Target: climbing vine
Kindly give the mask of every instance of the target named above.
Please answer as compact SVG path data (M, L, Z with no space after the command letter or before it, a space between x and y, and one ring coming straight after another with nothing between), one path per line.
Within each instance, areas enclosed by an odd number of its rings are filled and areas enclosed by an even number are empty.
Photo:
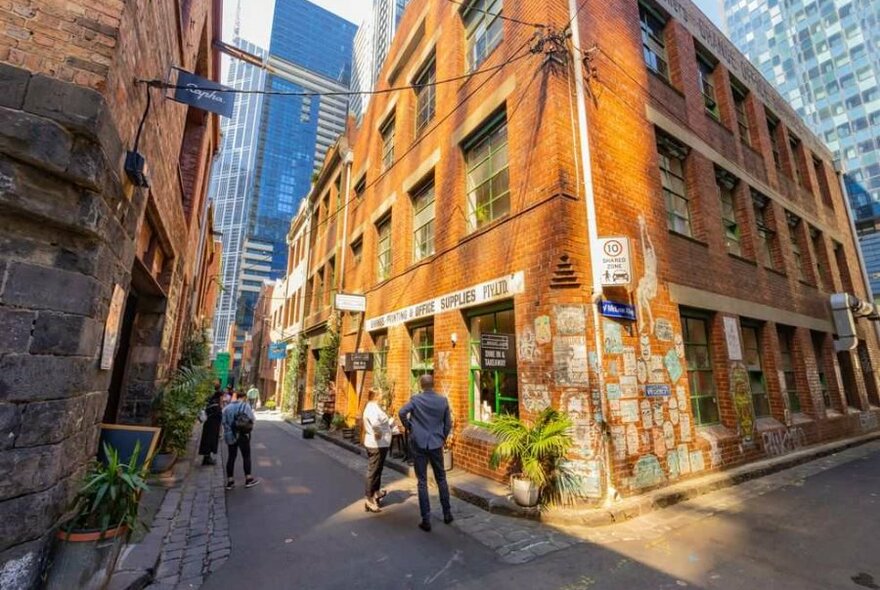
M316 402L325 402L328 394L328 385L334 380L337 370L337 360L340 341L339 329L334 317L331 317L328 321L327 339L324 347L320 349L316 369L317 372L314 390Z
M304 334L300 333L293 347L288 353L286 369L282 385L282 409L294 415L298 413L301 400L300 395L299 385L302 375L307 345L307 341Z

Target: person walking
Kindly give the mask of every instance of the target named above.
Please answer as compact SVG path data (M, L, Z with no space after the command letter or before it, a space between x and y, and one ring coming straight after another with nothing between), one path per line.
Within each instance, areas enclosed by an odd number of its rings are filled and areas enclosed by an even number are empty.
M381 512L380 501L387 493L381 489L381 477L386 457L390 447L393 425L392 421L378 403L379 390L371 387L368 391L368 402L363 412L364 444L368 457L368 465L365 483L365 510L369 512Z
M427 486L427 466L430 462L438 488L444 521L447 525L453 522L448 488L444 466L442 450L452 427L451 413L448 400L434 391L434 380L432 374L421 375L419 381L421 393L415 395L399 411L400 420L410 432L410 442L418 485L418 495L421 520L418 526L425 532L431 532L430 503Z
M245 487L249 488L259 484L260 480L253 477L251 471L251 454L250 441L255 419L254 411L247 402L245 393L240 391L236 393L236 400L225 407L222 414L222 423L224 431L224 439L227 445L228 454L226 466L226 473L227 477L226 490L232 490L234 486L234 467L237 454L241 451L245 480Z
M222 391L219 382L215 386L214 392L207 402L204 411L204 419L199 446L199 454L203 456L202 465L215 465L216 461L212 456L218 452L222 412L221 403Z
M259 390L252 384L250 388L247 391L247 400L250 405L252 409L257 409L257 404L259 400Z

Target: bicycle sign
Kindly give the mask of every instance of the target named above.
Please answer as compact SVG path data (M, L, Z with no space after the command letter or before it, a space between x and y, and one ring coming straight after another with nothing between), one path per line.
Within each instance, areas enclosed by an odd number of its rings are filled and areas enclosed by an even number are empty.
M624 237L599 238L601 278L602 286L624 286L632 283L628 238Z

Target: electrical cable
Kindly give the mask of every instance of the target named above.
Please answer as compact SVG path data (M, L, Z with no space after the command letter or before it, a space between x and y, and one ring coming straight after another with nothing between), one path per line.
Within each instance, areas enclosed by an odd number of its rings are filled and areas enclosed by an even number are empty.
M471 6L468 10L473 11L480 12L490 16L499 18L513 23L536 28L544 28L549 25L538 23L532 23L503 15L501 12L495 13L485 10L477 8ZM470 6L474 2L463 2L459 0L447 0L451 3L466 7Z

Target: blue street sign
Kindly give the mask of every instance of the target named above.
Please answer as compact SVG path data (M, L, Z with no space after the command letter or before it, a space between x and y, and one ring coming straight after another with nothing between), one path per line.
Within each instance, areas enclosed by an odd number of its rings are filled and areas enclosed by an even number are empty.
M177 87L172 98L176 101L229 118L232 118L235 97L234 93L229 92L229 88L215 82L182 70L178 70Z
M636 317L634 306L628 304L605 300L600 300L600 313L604 316L612 318L635 321Z
M645 393L646 397L666 397L670 396L671 390L670 386L665 384L645 384Z
M268 360L278 360L286 358L286 343L282 341L269 343L268 352Z

